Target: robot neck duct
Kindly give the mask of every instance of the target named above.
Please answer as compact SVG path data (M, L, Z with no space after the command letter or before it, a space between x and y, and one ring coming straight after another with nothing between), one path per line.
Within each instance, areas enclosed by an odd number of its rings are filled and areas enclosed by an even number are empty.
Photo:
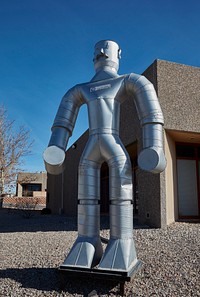
M108 61L113 63L96 63L95 65L95 69L96 73L92 79L91 81L96 81L103 80L111 78L117 77L119 76L117 72L118 68L117 66L116 68L116 63L110 61Z
M115 61L112 60L108 58L107 59L105 58L100 59L102 58L99 59L94 62L94 66L96 73L102 70L103 70L107 69L105 70L111 71L117 73L117 72L119 68L119 64Z

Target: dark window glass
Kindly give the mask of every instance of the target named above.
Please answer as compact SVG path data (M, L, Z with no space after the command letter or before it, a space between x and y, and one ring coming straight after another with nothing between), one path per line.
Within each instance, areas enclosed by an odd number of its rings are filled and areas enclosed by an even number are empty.
M191 146L177 145L176 148L176 153L177 157L179 157L194 158L195 156L195 147Z
M33 191L41 191L41 184L23 184L22 187L22 196L33 196Z
M200 158L200 147L198 147L198 158Z

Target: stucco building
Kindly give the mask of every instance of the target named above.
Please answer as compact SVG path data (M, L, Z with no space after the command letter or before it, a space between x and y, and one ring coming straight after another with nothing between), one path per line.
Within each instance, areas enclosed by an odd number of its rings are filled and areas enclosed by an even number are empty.
M34 208L33 205L35 205L35 209L41 209L46 207L46 203L47 183L47 173L45 172L38 172L34 173L26 172L21 172L17 174L16 189L16 195L11 195L7 194L3 196L2 206L6 208L14 207L15 208L20 208L20 204L27 207Z
M141 148L141 130L134 103L132 99L128 98L121 107L120 136L130 156L132 164L134 187L134 214L138 216L139 222L158 227L163 227L177 220L184 219L200 219L200 104L200 68L179 64L161 60L157 60L142 73L154 84L165 119L164 134L164 143L165 153L167 160L167 166L165 172L156 175L140 170L137 165L137 155ZM63 212L68 215L76 215L77 209L77 190L78 166L80 158L88 137L87 130L66 153L66 171L61 175L56 176L48 175L47 188L47 206L55 213L59 213ZM106 164L103 164L101 170L101 213L107 213L109 209L109 170Z
M47 180L47 173L45 172L32 173L26 172L20 172L17 177L16 196L21 197L26 196L30 197L41 196L46 196Z

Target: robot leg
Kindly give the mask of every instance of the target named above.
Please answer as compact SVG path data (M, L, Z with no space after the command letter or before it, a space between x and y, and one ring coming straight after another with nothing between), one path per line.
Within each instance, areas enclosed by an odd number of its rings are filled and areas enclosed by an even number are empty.
M132 269L137 263L137 259L135 247L133 237L133 216L132 193L132 175L131 164L128 156L126 155L115 157L109 160L110 178L110 239L104 254L99 265L99 269L119 270L124 271L128 271Z
M99 233L100 229L100 207L99 203L100 195L100 167L99 163L84 159L82 159L79 165L79 178L78 197L79 201L78 208L78 236L69 254L65 260L62 266L66 266L81 267L90 268L98 264L101 258L103 251Z

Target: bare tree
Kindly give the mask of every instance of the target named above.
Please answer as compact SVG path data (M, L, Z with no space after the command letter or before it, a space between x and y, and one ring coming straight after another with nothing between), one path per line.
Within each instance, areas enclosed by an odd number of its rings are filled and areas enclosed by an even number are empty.
M17 130L15 127L15 122L13 119L12 121L8 119L7 112L4 106L0 106L0 197L4 191L6 186L8 187L13 184L16 178L17 172L21 171L21 167L23 163L23 158L31 153L31 147L33 142L30 140L30 136L29 131L24 126L20 126Z

